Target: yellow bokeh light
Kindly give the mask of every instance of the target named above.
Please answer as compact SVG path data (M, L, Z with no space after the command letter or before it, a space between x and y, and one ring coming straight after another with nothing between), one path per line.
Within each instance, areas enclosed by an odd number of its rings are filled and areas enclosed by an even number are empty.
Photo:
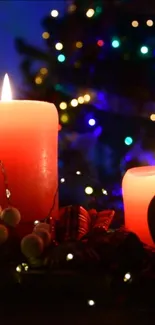
M78 106L78 100L76 99L72 99L71 102L71 106L75 107Z
M48 73L48 69L46 68L42 68L41 67L40 72L42 75L46 75Z
M67 103L65 102L61 102L59 106L61 110L65 110L67 107Z
M91 186L87 186L85 189L85 193L88 195L91 195L93 192L93 188Z
M95 13L94 9L90 8L92 9L88 9L86 13L86 16L89 18L93 17L94 13Z
M38 75L35 79L35 83L37 84L41 84L42 82L42 78L39 76Z
M76 42L76 47L78 48L82 48L83 44L81 41L77 41L79 42Z
M62 123L67 123L69 119L68 115L66 114L62 114L60 119Z
M48 32L43 32L42 34L42 38L47 39L51 36L50 35Z
M154 121L155 121L155 114L151 114L150 117L151 120Z
M91 98L89 94L85 94L84 96L84 100L85 102L89 102Z
M73 12L76 10L76 5L73 4L68 7L68 12L72 13Z
M147 20L146 24L148 25L146 26L152 27L154 23L153 22L153 21L149 19L150 20Z
M63 48L63 44L59 42L57 44L56 42L55 48L58 50L62 50Z
M52 10L51 12L51 16L55 18L59 15L59 14L58 10Z
M84 97L80 96L78 98L78 102L79 104L83 104L84 102Z
M134 20L133 22L132 20L132 26L136 28L136 27L140 26L139 25L138 21Z

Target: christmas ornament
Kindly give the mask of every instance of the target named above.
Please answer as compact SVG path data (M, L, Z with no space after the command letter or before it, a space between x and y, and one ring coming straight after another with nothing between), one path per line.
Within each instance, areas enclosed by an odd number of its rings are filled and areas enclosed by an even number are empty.
M51 235L49 231L43 228L39 228L34 231L36 235L37 235L43 240L44 246L44 247L48 247L50 245L51 241Z
M34 234L30 234L24 237L21 242L21 250L24 255L28 258L35 258L39 257L42 253L44 248L44 244L43 241L40 236L37 236L37 235L33 233Z
M0 225L0 245L6 242L8 238L8 236L9 236L7 227L4 225Z
M19 223L21 219L21 216L19 210L13 207L8 207L3 210L1 214L1 218L5 224L11 227L16 227Z
M100 212L98 212L96 220L93 227L94 229L99 228L101 228L105 230L106 231L108 230L111 223L115 214L115 211L113 210L104 210Z
M38 225L37 223L34 229L34 231L38 230L39 229L46 229L49 233L50 231L50 225L47 223L43 222L39 222Z

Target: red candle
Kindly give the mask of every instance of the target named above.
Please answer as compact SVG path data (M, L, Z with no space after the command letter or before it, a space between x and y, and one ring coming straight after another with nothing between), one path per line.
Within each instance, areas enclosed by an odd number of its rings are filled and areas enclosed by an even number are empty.
M45 102L21 100L11 100L11 91L9 87L9 80L6 74L4 81L2 93L2 100L0 103L0 159L3 163L7 177L8 187L11 194L10 200L12 205L18 209L21 214L21 222L30 222L43 219L47 216L53 204L54 197L57 190L58 182L58 170L57 152L58 130L58 116L56 108L53 104ZM4 175L0 168L0 204L3 208L7 206L6 193L6 187ZM53 209L52 216L57 216L58 209L57 202L57 193L55 199L55 205Z
M154 211L155 203L154 205L155 199L154 200L155 192L155 166L146 166L144 167L140 167L129 169L124 176L122 185L124 206L125 220L125 226L131 231L132 231L138 235L142 242L155 247L154 235L155 229L155 209Z

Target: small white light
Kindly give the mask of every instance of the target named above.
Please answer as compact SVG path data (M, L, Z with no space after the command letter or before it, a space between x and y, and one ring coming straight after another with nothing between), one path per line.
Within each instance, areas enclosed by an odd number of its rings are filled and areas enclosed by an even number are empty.
M22 270L22 267L23 266L19 265L16 267L16 270L19 274Z
M131 274L129 272L125 274L124 278L124 282L126 282L130 280L131 278Z
M7 74L5 74L3 83L2 87L1 100L2 101L11 101L12 99L12 94L10 85L9 78Z
M59 15L59 12L56 10L52 10L51 12L51 16L55 18Z
M85 193L88 195L91 195L93 192L93 188L91 186L87 186L85 189Z
M67 261L72 260L74 256L72 255L74 254L71 253L67 254L66 259Z
M60 181L62 183L66 182L65 181L65 178L61 178Z
M27 263L22 263L22 268L23 266L24 271L28 271L29 267Z
M36 225L40 223L40 221L39 220L35 220L34 223L34 225Z
M77 176L78 175L81 175L81 172L80 171L76 171Z
M94 306L95 305L95 301L91 299L92 300L88 300L88 305L90 306Z
M107 191L104 189L102 189L102 193L105 195L108 195Z
M6 197L9 198L10 198L11 194L11 193L7 188L6 191Z

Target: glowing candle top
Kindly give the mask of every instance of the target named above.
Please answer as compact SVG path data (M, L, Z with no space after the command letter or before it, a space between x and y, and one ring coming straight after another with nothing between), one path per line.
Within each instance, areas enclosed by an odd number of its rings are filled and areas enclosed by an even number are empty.
M9 79L8 74L5 74L3 83L1 97L1 101L6 101L4 102L8 101L11 101L12 99L12 95Z

